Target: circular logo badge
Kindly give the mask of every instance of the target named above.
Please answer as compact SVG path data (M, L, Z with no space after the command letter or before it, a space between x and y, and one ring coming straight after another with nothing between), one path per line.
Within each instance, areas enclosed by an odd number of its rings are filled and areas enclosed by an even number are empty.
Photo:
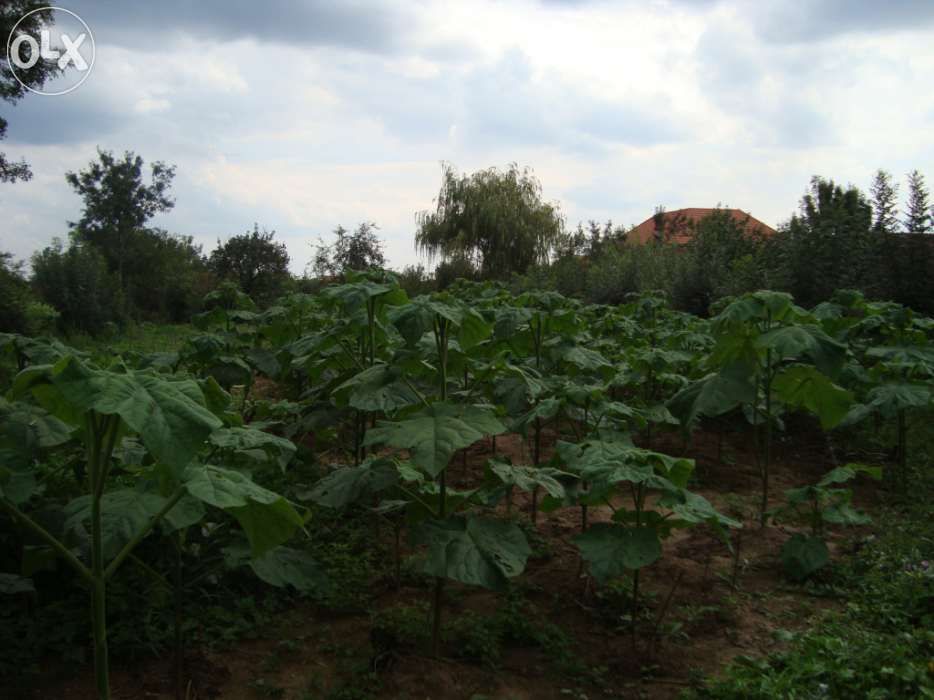
M7 58L11 73L25 89L40 95L60 95L68 93L80 86L88 78L96 56L95 42L89 27L75 12L59 7L49 6L32 10L18 20L7 39ZM33 86L28 74L41 60L58 73L50 81L49 89ZM50 13L54 21L50 23L31 17L37 13Z

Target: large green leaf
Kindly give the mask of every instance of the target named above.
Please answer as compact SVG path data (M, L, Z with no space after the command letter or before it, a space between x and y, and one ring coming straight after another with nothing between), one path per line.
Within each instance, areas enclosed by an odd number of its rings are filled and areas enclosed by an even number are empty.
M821 372L834 378L840 370L846 358L846 346L832 339L816 326L800 325L791 325L775 329L764 334L756 340L756 347L771 350L773 354L773 362L784 360L807 358L812 361Z
M496 340L508 342L512 340L528 322L532 315L531 310L519 307L508 306L497 308L495 313L494 336Z
M593 525L584 533L574 538L584 560L588 562L590 570L594 577L601 581L605 581L623 574L627 571L637 570L653 563L660 558L662 551L661 543L657 531L651 528L634 528L605 523L598 523Z
M814 367L803 365L795 365L781 371L776 377L772 385L775 395L786 404L804 408L817 415L824 429L833 428L843 420L852 405L852 394L834 383Z
M185 471L185 487L190 494L208 504L226 511L237 519L250 541L254 556L260 556L271 548L283 543L303 524L303 519L283 497L256 484L242 473L209 465L198 465Z
M491 460L487 463L491 473L495 475L504 485L517 487L523 491L530 492L540 487L553 498L564 499L565 495L565 487L558 479L573 476L559 470L543 467L538 468L526 466L514 465L498 460Z
M594 371L602 368L611 366L609 361L599 352L583 347L575 345L568 348L561 354L562 361L566 362L582 370L589 371Z
M282 546L275 547L259 557L252 557L249 548L244 544L237 543L224 549L226 566L233 568L245 565L249 566L262 581L279 588L290 586L300 591L312 593L324 593L332 589L332 582L320 565L309 552Z
M64 402L83 411L92 410L105 415L118 415L134 431L139 434L144 444L157 459L173 467L181 468L190 462L211 432L223 424L205 407L202 391L197 383L191 380L170 380L163 376L142 372L119 373L87 367L73 357L67 357L54 367L51 376L51 384ZM53 410L60 405L61 401L53 401ZM74 419L73 413L67 412L68 418Z
M35 468L41 449L55 447L69 441L72 429L39 406L20 402L9 402L0 397L0 495L18 505L26 502L33 494L37 485Z
M790 294L763 290L747 294L729 303L713 320L714 329L719 333L726 327L736 325L761 322L766 320L779 321L783 319L793 311L793 300Z
M720 415L742 404L755 401L755 385L747 379L727 374L713 373L688 385L668 401L667 407L683 426L690 427L701 416L712 417Z
M867 357L890 361L919 369L923 368L929 370L934 367L934 346L902 345L895 346L878 346L869 348L866 352Z
M674 457L657 452L636 447L624 440L589 440L575 444L558 442L558 453L569 469L585 480L603 482L611 485L622 482L645 483L651 488L666 490L684 487L694 469L694 461L686 458Z
M195 525L201 522L206 513L205 507L203 502L193 497L189 494L185 494L166 514L162 522L162 526L165 531L170 532L184 529Z
M283 470L291 460L296 450L295 444L284 438L252 428L244 427L228 427L216 431L210 435L209 441L212 446L253 463L273 463Z
M41 407L31 404L19 402L9 402L0 396L0 444L5 444L3 440L22 440L23 431L30 434L29 441L41 448L49 448L61 445L68 441L71 437L72 429L63 422ZM11 443L8 447L12 448L16 446Z
M655 505L671 510L681 521L693 524L706 523L717 526L737 528L741 528L743 524L717 511L707 499L700 495L681 488L674 491L665 492Z
M830 560L829 550L821 538L797 533L790 538L784 545L781 552L781 558L786 573L793 581L802 581L818 570L825 566Z
M389 283L381 283L366 280L357 282L329 286L322 293L325 298L339 301L344 308L351 312L364 308L370 299L379 298L385 303L392 305L404 304L407 299L406 293L397 285Z
M488 323L477 311L471 308L466 308L458 325L457 341L463 351L467 352L477 345L489 338L492 332L492 324Z
M925 408L931 403L932 396L930 387L919 384L888 382L872 389L867 396L867 400L870 407L888 417L896 415L898 411L914 408Z
M259 557L250 560L249 565L260 579L274 586L280 587L291 586L300 591L309 592L321 592L329 587L329 580L324 571L310 553L282 546L277 546Z
M238 357L227 355L221 355L216 358L206 370L207 374L212 377L223 387L227 389L234 386L251 384L253 380L253 370L245 361Z
M102 542L104 557L109 559L115 556L121 548L149 523L150 519L160 511L166 503L166 499L158 494L135 489L120 489L103 494L101 501ZM91 516L91 495L85 495L72 500L64 509L66 517L64 527L65 531L77 531L80 525L87 531Z
M417 542L428 545L428 553L424 570L429 575L450 579L471 585L477 585L492 589L502 588L508 578L521 574L531 550L524 534L517 525L491 519L475 517L467 518L456 516L442 521L432 520L424 522L417 532Z
M401 367L380 363L363 370L337 387L333 393L341 402L345 402L352 407L362 411L391 413L401 408L417 403L419 398L403 379L405 375Z
M818 484L819 487L825 487L834 484L845 483L855 478L860 474L864 474L877 481L882 478L882 468L856 463L849 463L846 465L835 468L826 474L824 476Z
M872 523L872 518L866 514L856 509L847 501L842 502L830 505L821 511L821 517L824 522L836 525L864 525Z
M320 480L308 494L307 499L325 507L341 508L358 501L365 496L380 492L398 483L399 475L393 460L372 457L358 466L338 468ZM302 501L307 497L301 496Z
M492 325L488 322L475 310L460 304L451 304L422 296L415 299L409 303L391 310L389 314L390 321L394 324L410 347L416 346L424 334L433 329L436 319L441 318L452 324L457 331L456 338L462 350L466 352L489 337L492 332Z
M493 384L492 389L497 401L505 407L508 414L515 415L526 409L531 401L533 401L545 392L547 388L545 383L540 377L537 371L530 368L523 368L513 365L507 365L501 374Z
M366 433L364 445L383 444L411 450L412 462L434 478L443 471L456 450L467 447L486 436L502 433L505 429L490 409L471 405L456 405L445 402L439 402L397 422L382 421Z
M511 429L526 435L530 426L534 423L536 419L544 421L553 418L560 411L564 404L563 400L556 397L549 397L536 403L532 408L516 419L511 425Z

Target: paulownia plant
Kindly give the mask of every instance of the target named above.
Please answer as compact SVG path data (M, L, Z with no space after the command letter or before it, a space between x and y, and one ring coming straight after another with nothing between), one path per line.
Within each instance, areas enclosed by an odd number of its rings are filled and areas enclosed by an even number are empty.
M694 468L694 460L672 457L661 453L635 447L627 440L589 440L578 444L558 443L559 459L584 482L589 483L589 491L578 494L579 499L592 505L603 503L613 510L613 523L595 523L574 539L584 560L589 564L591 574L600 582L631 572L633 579L633 610L637 610L641 569L657 561L662 556L662 543L674 530L705 523L712 527L726 539L726 529L741 527L740 523L719 513L704 497L686 490L687 482ZM618 503L620 494L629 499L631 506L626 507Z
M876 480L881 479L881 468L856 464L850 464L830 470L817 484L804 486L786 491L786 503L770 514L776 517L805 516L810 528L810 535L796 533L784 544L781 554L784 569L789 578L796 581L802 581L829 563L830 554L823 536L825 524L838 525L858 525L870 523L872 518L852 507L852 489L837 486L855 479L860 473Z
M761 523L764 527L767 518L772 449L772 434L782 407L803 408L816 415L824 429L834 428L844 418L852 402L852 395L833 381L843 366L847 353L846 346L830 338L806 312L793 304L790 295L778 292L761 291L748 294L728 304L712 322L717 346L707 360L711 373L685 387L668 402L668 407L688 431L699 416L718 416L738 407L746 408L751 421L760 435Z
M418 500L424 515L415 529L415 540L427 546L426 572L435 577L432 605L432 648L436 655L440 648L441 615L444 581L448 578L470 584L497 586L522 571L529 549L521 530L514 525L476 516L453 514L449 505L445 471L454 453L487 436L502 433L505 429L490 406L456 403L449 400L448 355L452 341L465 353L485 340L491 335L491 325L475 310L458 303L443 294L432 297L421 297L390 311L390 319L405 340L406 347L401 354L417 354L427 346L421 342L429 334L433 341L428 356L436 369L437 397L433 402L421 395L422 407L399 415L396 421L381 421L367 432L364 445L381 445L408 450L411 461L423 480Z
M203 515L203 504L221 509L237 519L250 542L251 555L258 558L289 538L304 520L286 499L254 483L245 473L201 462L198 453L211 450L207 442L223 423L210 409L201 386L195 380L174 378L149 371L102 370L68 355L55 364L30 366L18 375L10 394L20 415L34 415L21 429L39 447L76 439L84 448L85 493L65 506L67 530L88 532L90 559L87 563L74 553L62 536L54 535L28 513L28 504L35 491L37 461L33 451L11 450L20 456L0 466L0 508L49 547L75 571L90 591L96 686L99 698L110 698L106 616L106 585L139 543L164 521L176 530L195 524ZM132 471L122 471L121 487L108 491L108 484L120 467L114 458L115 449L127 436L136 435L152 459ZM20 447L29 448L28 439Z

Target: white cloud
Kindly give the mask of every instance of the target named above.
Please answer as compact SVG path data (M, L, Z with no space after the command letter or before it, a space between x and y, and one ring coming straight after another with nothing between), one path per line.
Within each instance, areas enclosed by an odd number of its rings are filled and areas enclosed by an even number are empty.
M516 162L533 167L549 200L559 200L570 224L591 218L638 224L660 203L670 208L729 204L775 225L793 212L811 174L819 174L866 187L875 168L882 166L900 175L915 166L934 179L934 105L931 13L903 1L884 19L865 7L846 15L839 2L815 4L790 21L786 4L734 2L558 2L463 0L392 5L330 4L226 3L224 16L213 22L218 4L122 4L109 15L90 2L78 9L96 32L98 58L92 76L79 90L61 98L28 97L2 114L11 124L2 148L11 158L27 157L37 177L31 182L0 186L0 202L11 225L0 244L22 257L68 231L64 221L80 216L80 202L64 182L64 171L82 169L95 155L95 146L177 164L176 208L154 223L193 236L206 246L260 223L285 239L298 272L310 255L309 243L340 224L349 228L364 220L379 223L392 265L414 262L414 212L431 207L443 159L466 171Z

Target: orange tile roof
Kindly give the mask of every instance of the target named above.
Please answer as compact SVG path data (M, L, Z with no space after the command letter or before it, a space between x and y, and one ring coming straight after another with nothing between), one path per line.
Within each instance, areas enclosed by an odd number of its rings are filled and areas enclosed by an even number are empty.
M691 240L696 225L704 218L719 210L712 208L684 208L677 210L664 212L662 222L666 242L685 244ZM738 223L745 223L748 230L757 232L761 235L768 237L777 233L774 229L743 211L738 209L720 209L728 213ZM656 223L654 215L631 230L627 237L627 241L643 244L656 239Z

